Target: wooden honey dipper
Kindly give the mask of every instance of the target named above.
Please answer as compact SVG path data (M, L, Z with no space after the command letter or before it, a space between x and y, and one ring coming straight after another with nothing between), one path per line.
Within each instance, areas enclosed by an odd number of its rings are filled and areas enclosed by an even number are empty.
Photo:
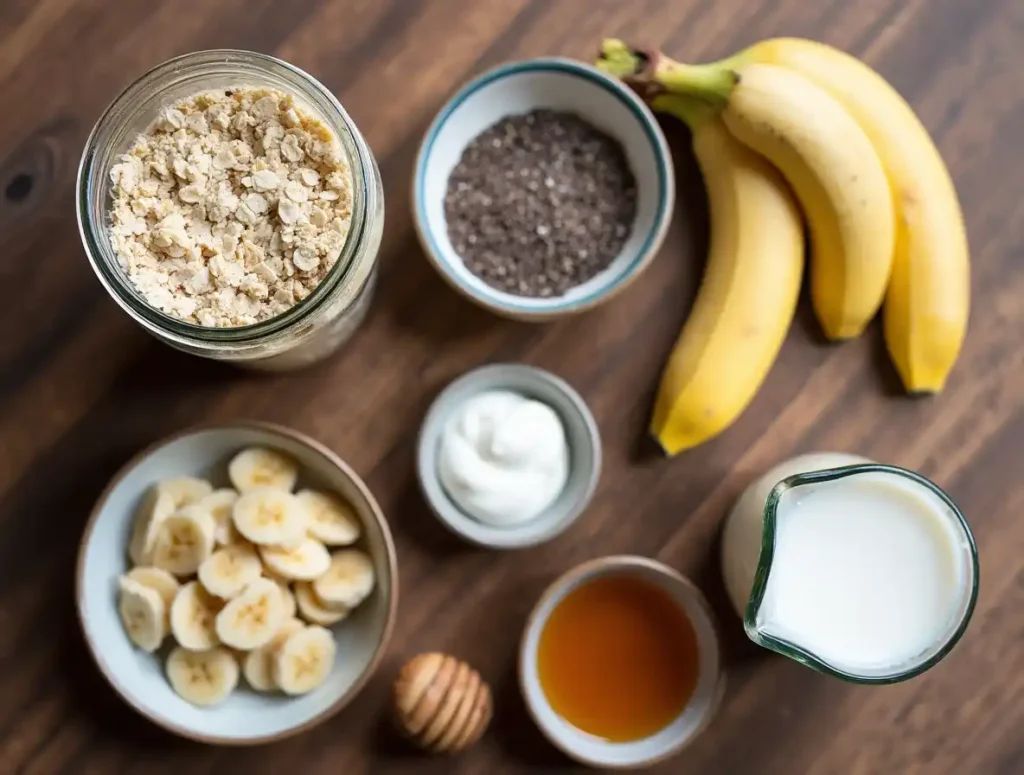
M490 689L477 672L466 663L449 655L438 653L424 653L409 660L401 670L393 688L393 698L397 723L402 732L421 748L434 753L458 753L480 738L490 721L492 714L492 702Z

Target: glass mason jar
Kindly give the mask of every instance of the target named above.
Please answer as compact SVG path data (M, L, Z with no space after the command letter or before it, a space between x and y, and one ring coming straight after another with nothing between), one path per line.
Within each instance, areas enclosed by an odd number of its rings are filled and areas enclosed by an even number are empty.
M300 368L326 358L351 336L366 315L374 288L376 263L384 222L384 201L379 169L367 143L333 94L312 76L276 58L248 51L210 50L179 56L150 70L121 93L101 116L86 142L77 179L77 214L83 245L94 270L111 297L140 325L162 342L188 353L251 368L276 371ZM352 178L351 227L336 263L309 296L290 309L264 322L232 328L215 328L189 323L164 313L148 304L133 286L119 264L108 233L111 192L110 169L120 155L153 123L162 108L201 91L243 87L273 88L293 96L297 104L323 123L336 137L349 162Z

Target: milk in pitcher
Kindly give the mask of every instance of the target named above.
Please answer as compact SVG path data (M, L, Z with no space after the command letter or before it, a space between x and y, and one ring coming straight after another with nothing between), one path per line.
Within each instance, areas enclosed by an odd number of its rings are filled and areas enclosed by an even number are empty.
M747 632L756 642L850 679L899 680L942 653L962 632L976 596L976 552L966 523L942 491L914 473L846 456L803 456L769 473L745 492L729 517L723 538L723 568L729 593L744 619ZM805 473L777 489L773 500L767 497L777 483L794 473Z

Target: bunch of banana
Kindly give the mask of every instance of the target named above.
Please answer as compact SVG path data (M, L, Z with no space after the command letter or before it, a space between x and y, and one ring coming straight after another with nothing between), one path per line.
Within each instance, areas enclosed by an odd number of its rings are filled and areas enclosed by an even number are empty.
M966 330L969 302L969 267L966 234L954 186L934 143L907 103L880 75L852 56L821 43L798 39L771 39L714 64L690 65L606 39L597 66L629 83L658 111L683 117L694 131L694 148L708 188L712 221L711 255L698 300L665 370L651 429L669 455L697 445L726 428L749 403L774 360L793 313L801 256L793 247L794 208L764 206L767 197L781 201L789 195L773 170L779 171L799 201L811 236L811 301L826 336L837 341L858 336L884 303L884 332L889 351L908 392L939 392L959 353Z

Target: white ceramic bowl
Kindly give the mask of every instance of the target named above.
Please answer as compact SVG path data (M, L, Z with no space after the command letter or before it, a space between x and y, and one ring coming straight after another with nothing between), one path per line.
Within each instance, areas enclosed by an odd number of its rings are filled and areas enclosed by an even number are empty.
M521 641L519 657L520 686L529 712L545 736L568 756L586 765L608 769L627 769L651 765L678 753L706 727L717 709L725 684L714 617L703 595L697 587L674 570L654 560L632 556L612 556L586 562L574 568L556 580L543 594L531 613ZM612 743L584 732L560 717L548 702L538 677L537 654L540 636L552 611L571 591L599 576L631 574L658 585L673 598L694 626L699 650L699 670L696 688L684 711L666 727L652 736L628 743Z
M473 370L454 381L435 399L424 420L418 441L417 470L420 486L431 509L448 529L475 544L492 548L511 549L536 545L552 539L566 529L579 517L591 500L599 481L602 457L600 436L597 424L582 398L563 380L543 370L520 364L493 364ZM449 496L440 481L437 466L437 455L442 433L453 413L468 399L480 393L492 390L508 390L544 402L556 411L563 423L569 448L569 477L566 485L554 503L533 519L518 525L506 527L490 526L464 513Z
M661 245L672 214L675 195L674 172L668 146L654 116L640 98L618 80L589 65L568 59L542 58L508 64L487 72L470 81L444 106L428 130L419 151L413 179L413 210L419 238L428 257L450 285L474 302L498 314L518 319L546 320L585 310L612 297L634 280L651 261ZM532 298L513 295L494 289L469 271L448 238L444 202L448 178L466 146L479 134L505 116L525 113L540 107L573 112L621 142L637 183L637 212L626 245L605 271L560 297Z
M344 462L322 445L298 433L269 424L243 424L195 429L175 435L140 453L120 470L100 497L89 520L80 547L77 572L77 607L86 642L103 674L118 693L141 714L174 733L203 742L226 745L250 745L281 739L298 733L326 720L349 702L372 674L382 657L393 626L398 592L395 552L387 522L366 485ZM174 693L163 670L169 640L157 655L146 654L130 643L120 622L117 606L118 577L128 570L127 547L135 508L146 489L158 479L184 475L202 476L226 487L226 463L234 453L248 446L267 446L291 455L301 466L299 486L311 486L335 492L350 502L363 522L363 535L358 545L372 556L378 580L373 594L349 617L332 628L339 646L334 667L325 684L307 695L292 698L277 694L260 694L248 688L243 680L223 704L208 708L195 707Z

